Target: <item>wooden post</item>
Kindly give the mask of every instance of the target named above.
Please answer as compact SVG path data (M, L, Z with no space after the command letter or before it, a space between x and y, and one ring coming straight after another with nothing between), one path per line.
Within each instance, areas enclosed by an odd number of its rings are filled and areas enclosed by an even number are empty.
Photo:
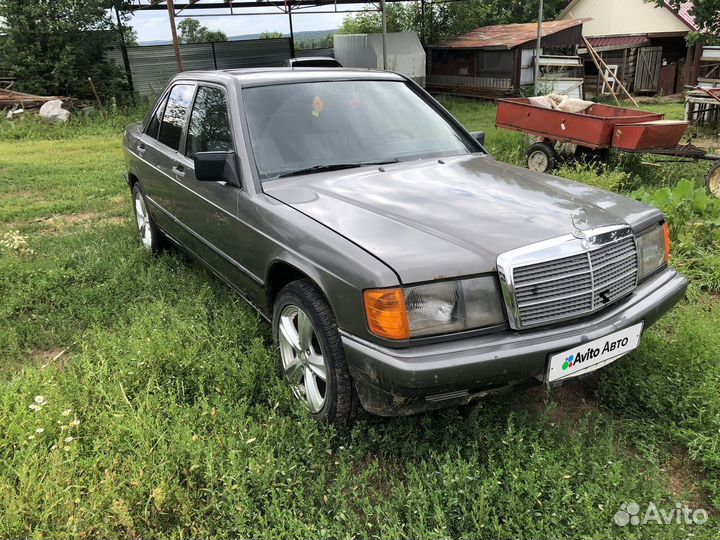
M174 5L173 0L167 0L167 6L172 37L175 54L177 71L179 73L183 72L183 68L178 39L176 26L175 22L175 18Z
M91 77L88 77L87 80L88 80L95 98L100 112L101 116L105 117L105 110L103 106L102 102L99 96L93 81Z
M695 45L694 57L693 60L692 73L690 83L692 85L697 85L700 73L701 59L703 50L703 46L699 43Z
M685 64L683 85L686 86L690 85L691 77L692 65L695 45L691 46L688 46L687 51Z
M522 55L522 51L520 47L516 47L513 52L513 71L511 79L512 90L514 94L520 95L521 85ZM477 61L475 63L477 66Z

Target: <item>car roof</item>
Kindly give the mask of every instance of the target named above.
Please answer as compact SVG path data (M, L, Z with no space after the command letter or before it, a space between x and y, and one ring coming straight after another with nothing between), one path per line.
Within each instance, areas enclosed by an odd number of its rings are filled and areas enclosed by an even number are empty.
M296 57L288 59L293 62L303 62L307 61L309 62L321 60L319 61L327 61L338 62L335 58L327 56L307 56L305 57Z
M390 80L399 81L406 80L401 75L392 72L366 69L349 68L287 67L274 67L270 68L250 68L221 70L191 71L183 72L177 75L175 79L206 80L226 80L231 79L237 82L242 86L260 86L272 84L287 84L299 82L310 82L340 80Z

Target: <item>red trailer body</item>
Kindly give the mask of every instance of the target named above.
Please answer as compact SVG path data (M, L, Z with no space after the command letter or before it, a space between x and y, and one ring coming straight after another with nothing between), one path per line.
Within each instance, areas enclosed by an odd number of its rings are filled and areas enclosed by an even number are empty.
M555 142L567 142L577 145L576 155L602 160L608 154L602 150L613 148L621 151L651 154L674 157L680 160L711 160L716 162L711 168L706 181L708 192L720 198L720 156L709 154L704 150L689 143L683 146L678 146L690 123L685 121L666 121L661 114L599 104L593 104L583 111L576 113L550 109L533 103L527 98L498 99L496 126L536 136L542 139L530 145L526 152L528 169L542 173L550 172L557 167L560 157L555 148ZM710 91L705 92L716 97Z
M615 127L612 143L613 148L633 152L674 148L678 145L690 124L690 122L662 120L633 124L620 124Z
M571 113L544 108L533 104L526 98L499 99L496 120L497 127L519 131L560 142L567 142L593 149L611 148L615 127L620 124L634 124L662 120L665 115L600 104L594 104L581 113Z

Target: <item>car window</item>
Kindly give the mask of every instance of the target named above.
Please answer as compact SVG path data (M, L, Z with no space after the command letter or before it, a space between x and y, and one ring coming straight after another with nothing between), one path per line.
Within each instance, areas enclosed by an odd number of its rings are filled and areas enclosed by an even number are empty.
M191 158L198 152L213 151L232 151L232 139L229 121L226 96L221 88L203 86L198 89L189 123L185 154Z
M157 137L160 124L164 111L167 100L167 96L165 96L158 105L156 109L153 113L149 119L145 132L149 136L156 139Z
M402 81L347 81L339 80L251 87L244 90L244 103L251 142L258 171L262 179L274 178L313 167L398 161L466 154L474 151L470 142L423 98Z
M193 96L194 85L181 85L174 86L169 96L160 127L159 132L158 140L162 143L175 150L179 150L179 145L181 138L185 117Z

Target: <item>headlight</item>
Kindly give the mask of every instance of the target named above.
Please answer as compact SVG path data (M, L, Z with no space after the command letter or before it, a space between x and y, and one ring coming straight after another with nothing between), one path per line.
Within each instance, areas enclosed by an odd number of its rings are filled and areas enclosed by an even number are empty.
M668 225L666 223L657 227L637 238L638 258L638 278L641 279L648 275L669 261L670 241Z
M404 339L455 332L502 324L505 320L500 300L500 294L494 277L489 276L464 280L455 280L438 282L398 289L371 290L364 293L365 305L369 328L374 334L391 339Z

